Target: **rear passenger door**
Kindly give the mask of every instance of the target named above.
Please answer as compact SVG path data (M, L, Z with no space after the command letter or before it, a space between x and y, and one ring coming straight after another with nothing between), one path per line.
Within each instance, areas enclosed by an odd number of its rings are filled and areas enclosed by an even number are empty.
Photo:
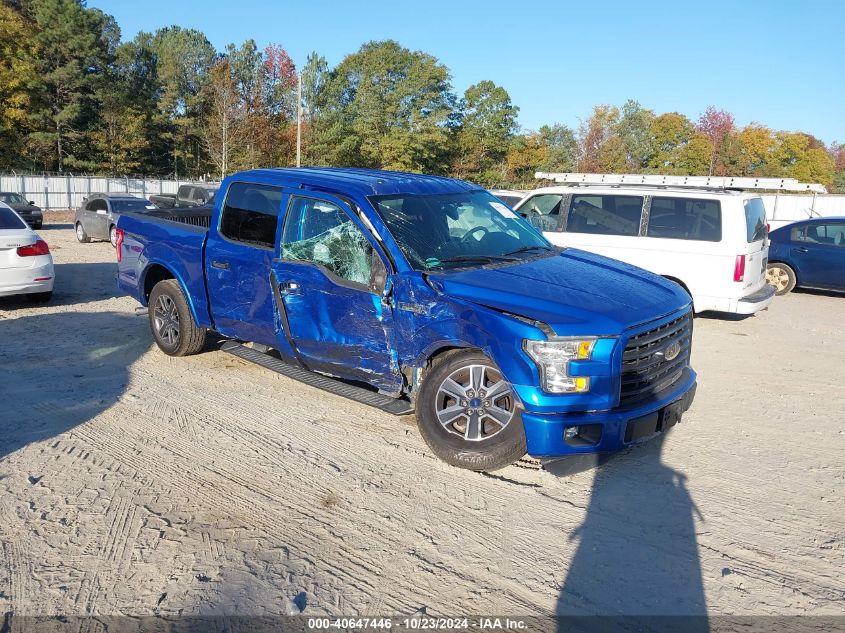
M241 340L257 342L277 348L277 343L274 299L270 281L271 267L277 241L278 221L283 195L282 188L261 184L233 182L229 187L222 205L218 225L209 228L204 265L212 316L217 330L223 335Z
M106 199L101 198L96 198L87 205L87 225L83 225L90 237L101 239L108 236L108 222L107 215L108 211Z

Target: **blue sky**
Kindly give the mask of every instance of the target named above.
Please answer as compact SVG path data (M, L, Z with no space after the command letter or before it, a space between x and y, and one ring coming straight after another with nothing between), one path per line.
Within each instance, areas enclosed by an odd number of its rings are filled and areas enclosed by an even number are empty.
M311 50L319 51L333 66L367 40L393 38L406 47L432 53L450 68L457 93L479 80L490 79L506 88L520 110L519 123L530 130L554 121L575 127L597 103L622 104L628 97L657 112L679 111L694 119L710 104L732 112L740 126L755 120L776 129L808 131L828 143L845 139L845 3L836 1L770 2L645 2L608 0L601 2L490 0L483 2L428 0L406 3L401 0L280 2L202 0L89 0L88 4L116 16L125 40L139 32L174 24L203 31L219 51L230 41L238 44L251 37L262 47L269 43L281 43L300 67Z

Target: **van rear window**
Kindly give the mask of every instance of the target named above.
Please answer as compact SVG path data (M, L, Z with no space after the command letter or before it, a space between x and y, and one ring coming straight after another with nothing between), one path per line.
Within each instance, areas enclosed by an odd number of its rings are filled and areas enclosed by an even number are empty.
M709 200L669 197L653 197L649 217L647 235L650 237L721 242L721 206L718 200Z
M759 241L765 239L767 228L767 221L765 208L761 198L756 197L747 199L744 203L747 233L747 242L750 243Z

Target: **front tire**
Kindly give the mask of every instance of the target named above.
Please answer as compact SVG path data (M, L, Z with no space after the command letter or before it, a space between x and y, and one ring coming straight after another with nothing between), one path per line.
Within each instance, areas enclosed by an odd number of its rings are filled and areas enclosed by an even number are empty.
M76 237L80 243L90 243L90 238L86 232L81 222L77 222L75 229Z
M526 444L519 406L511 385L507 382L491 360L478 351L461 351L450 353L437 359L425 377L416 400L416 416L421 435L434 454L452 466L478 471L491 471L506 467L526 454Z
M158 347L166 354L173 356L185 356L195 354L204 346L207 330L196 325L184 295L177 281L173 279L167 279L156 284L150 295L148 312L150 327Z
M787 265L779 262L768 263L766 277L767 282L774 287L778 296L786 294L793 290L796 286L797 280L794 270Z

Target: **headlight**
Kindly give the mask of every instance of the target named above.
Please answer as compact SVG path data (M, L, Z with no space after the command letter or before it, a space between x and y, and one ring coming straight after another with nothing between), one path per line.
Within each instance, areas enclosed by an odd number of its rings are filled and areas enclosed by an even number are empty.
M596 338L586 338L547 341L525 340L523 346L526 352L535 362L540 372L542 389L549 393L577 393L590 391L590 379L586 377L574 377L569 375L569 361L574 360L590 360Z

